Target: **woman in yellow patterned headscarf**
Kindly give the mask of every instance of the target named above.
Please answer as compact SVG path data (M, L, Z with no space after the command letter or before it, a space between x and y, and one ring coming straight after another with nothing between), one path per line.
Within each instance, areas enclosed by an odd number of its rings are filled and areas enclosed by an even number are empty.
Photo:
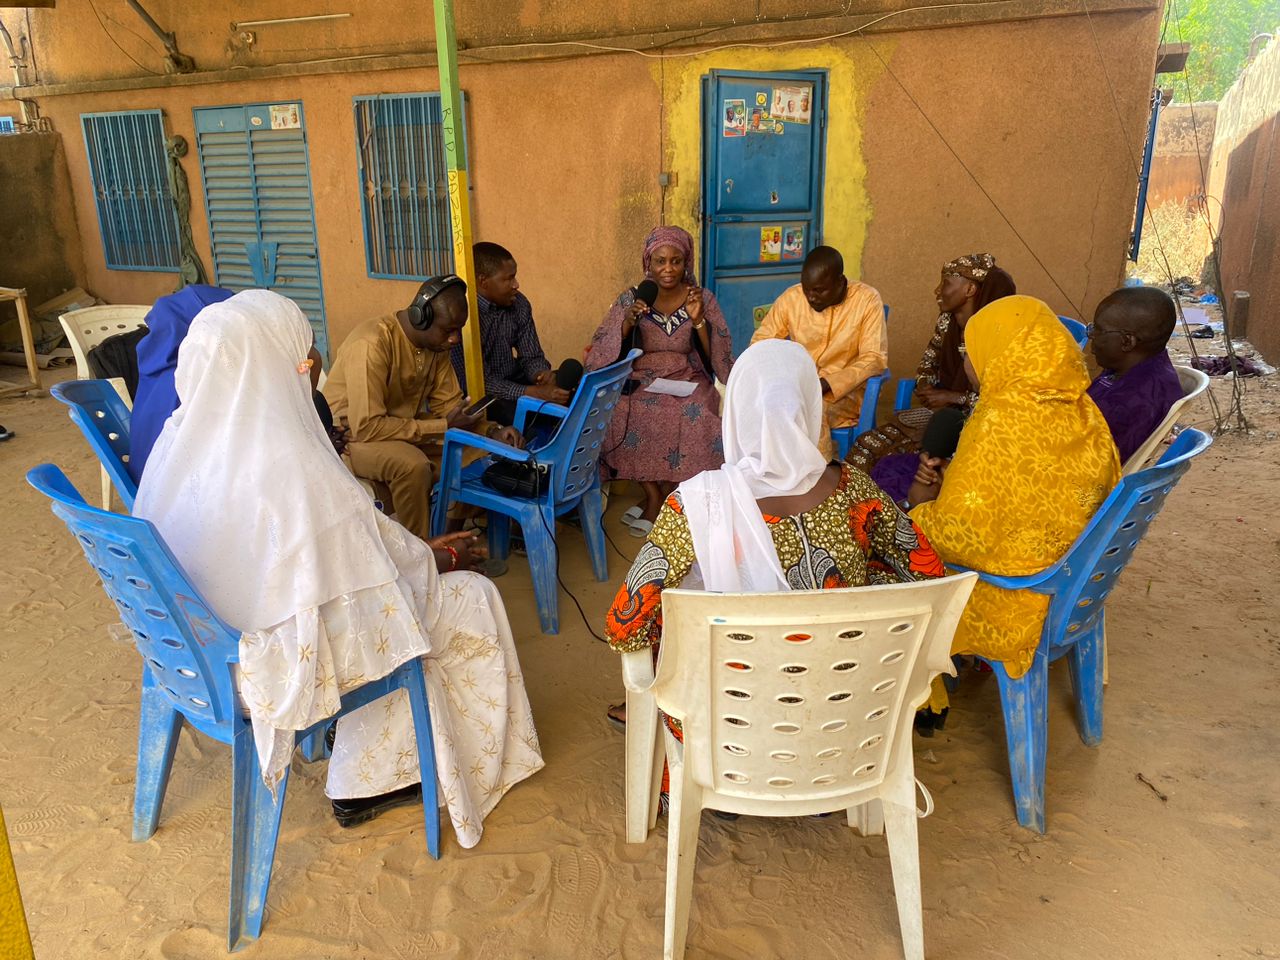
M1118 455L1105 419L1086 393L1090 380L1081 349L1047 304L1026 295L996 300L972 316L964 332L967 360L980 387L979 399L939 487L913 486L911 516L946 562L1010 577L1035 573L1060 560L1121 476ZM1030 591L1008 591L983 582L974 591L956 633L952 652L977 654L1003 663L1011 677L1021 677L1031 666L1050 598ZM937 694L930 703L936 711L946 704Z

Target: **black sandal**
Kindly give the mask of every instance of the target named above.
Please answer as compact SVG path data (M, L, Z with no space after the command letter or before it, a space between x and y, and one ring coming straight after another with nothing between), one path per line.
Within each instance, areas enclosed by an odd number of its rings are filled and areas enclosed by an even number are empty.
M380 814L395 807L422 801L421 783L387 793L370 797L338 800L331 800L334 815L339 825L345 829L372 820Z
M932 738L936 730L944 729L949 708L944 708L940 713L936 713L926 706L916 712L914 722L914 729L916 733L926 738Z

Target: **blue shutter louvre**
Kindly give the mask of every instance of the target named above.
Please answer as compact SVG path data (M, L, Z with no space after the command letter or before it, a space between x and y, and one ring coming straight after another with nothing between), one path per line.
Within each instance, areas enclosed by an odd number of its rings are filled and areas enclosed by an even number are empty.
M162 118L160 110L151 110L82 115L82 125L107 267L112 269L178 272L180 262L177 217L167 175Z
M209 219L215 276L220 286L237 291L254 288L270 289L294 300L311 321L320 353L327 356L327 337L306 141L304 128L271 129L269 105L196 109L196 122L199 153Z
M454 271L440 97L435 93L355 98L354 103L360 190L368 271L371 277L393 279L421 279Z

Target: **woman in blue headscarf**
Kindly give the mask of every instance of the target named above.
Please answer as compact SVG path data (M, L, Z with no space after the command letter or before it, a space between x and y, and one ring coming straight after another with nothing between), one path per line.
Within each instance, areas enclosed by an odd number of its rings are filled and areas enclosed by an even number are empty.
M126 466L135 483L139 482L148 456L166 421L179 404L174 382L179 348L194 318L205 306L230 299L232 291L205 285L189 285L176 293L158 299L146 318L148 333L138 342L137 351L139 380L131 418L129 460Z

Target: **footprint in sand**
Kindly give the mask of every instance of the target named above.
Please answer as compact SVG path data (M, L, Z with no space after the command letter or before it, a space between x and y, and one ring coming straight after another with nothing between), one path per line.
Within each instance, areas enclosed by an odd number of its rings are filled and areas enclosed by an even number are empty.
M579 941L589 920L596 916L595 903L599 896L603 870L601 861L596 855L584 850L568 850L560 853L553 864L550 919L552 934L575 942Z
M86 808L64 805L54 805L35 809L9 818L9 831L12 836L25 839L32 839L64 835L74 823L78 824L97 819L95 815Z

